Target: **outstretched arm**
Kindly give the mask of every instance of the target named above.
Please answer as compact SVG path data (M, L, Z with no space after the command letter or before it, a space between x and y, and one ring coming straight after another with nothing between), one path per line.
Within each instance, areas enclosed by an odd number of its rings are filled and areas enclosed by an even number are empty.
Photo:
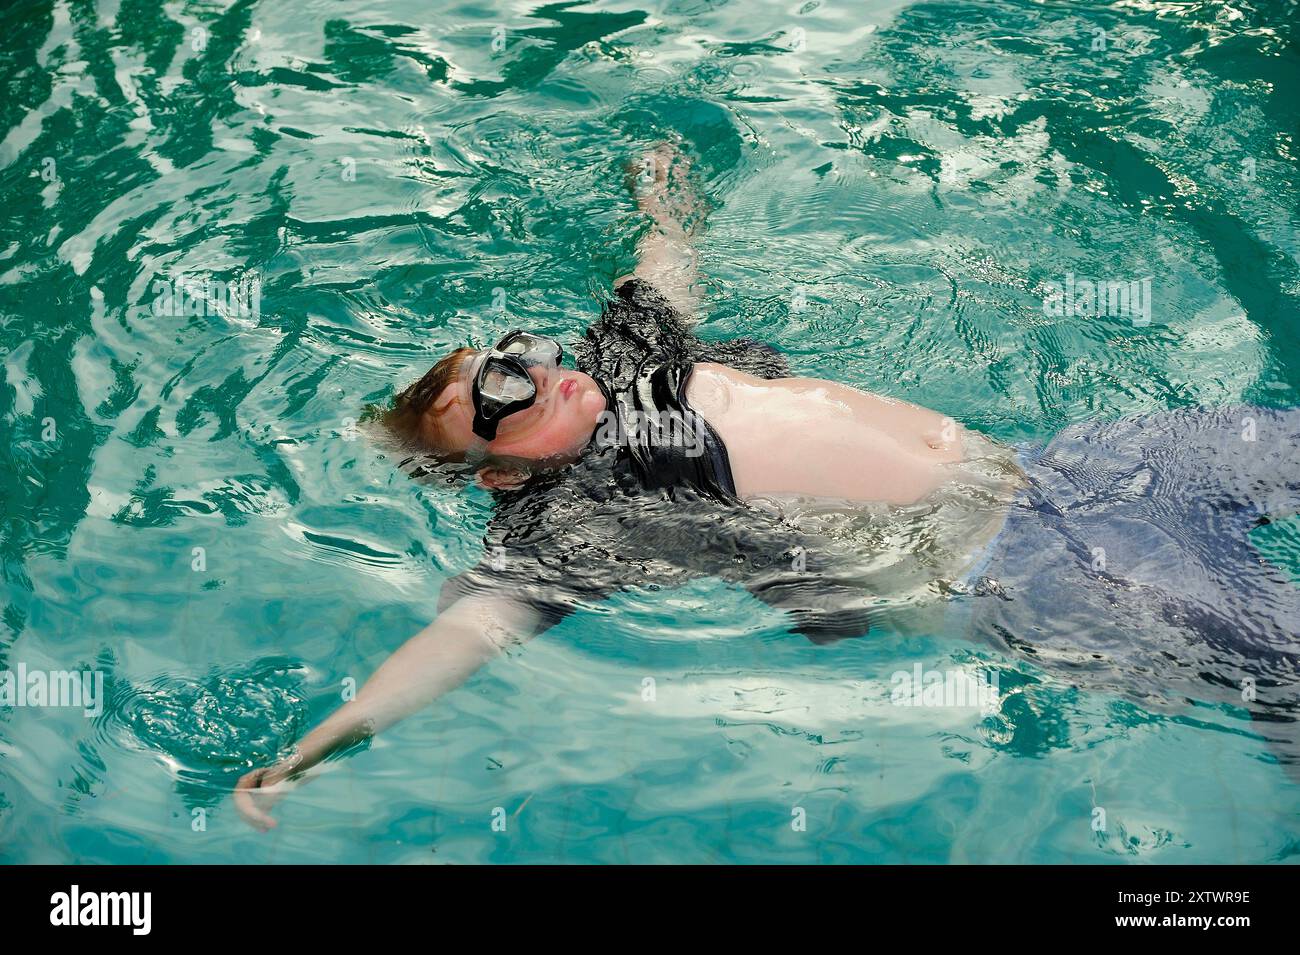
M640 163L631 170L631 186L639 208L652 218L652 227L638 244L638 263L631 276L624 276L615 282L615 289L634 275L654 286L688 320L693 319L700 303L696 253L691 241L706 211L688 180L689 160L674 144L665 142L645 154Z
M523 642L543 629L540 616L528 607L506 600L467 596L455 602L432 623L396 650L363 686L356 698L340 707L301 741L294 755L268 767L252 771L239 779L234 798L237 809L248 824L264 831L277 825L268 812L299 778L331 754L378 733L463 683L482 665L510 645Z

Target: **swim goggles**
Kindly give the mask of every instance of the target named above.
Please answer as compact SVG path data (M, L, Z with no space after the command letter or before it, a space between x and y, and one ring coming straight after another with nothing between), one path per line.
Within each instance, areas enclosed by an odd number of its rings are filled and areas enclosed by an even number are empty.
M536 386L528 369L537 366L558 367L563 357L562 346L552 339L515 329L501 339L494 348L486 351L473 378L471 389L474 410L473 429L475 434L486 441L495 439L498 425L503 418L531 407L537 398Z

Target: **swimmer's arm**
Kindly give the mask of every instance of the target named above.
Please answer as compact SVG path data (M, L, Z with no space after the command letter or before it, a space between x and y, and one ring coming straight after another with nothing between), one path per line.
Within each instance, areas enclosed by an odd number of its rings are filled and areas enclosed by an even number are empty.
M686 175L690 162L674 144L665 142L645 154L633 178L632 187L638 208L650 216L653 224L637 245L638 262L633 274L656 288L688 322L694 322L701 298L693 233L703 208ZM615 289L632 276L625 276L614 283Z
M238 781L234 803L247 823L263 831L277 825L268 810L289 790L291 783L331 755L376 734L421 709L468 679L478 668L510 646L522 643L543 629L537 612L514 601L467 597L454 602L429 625L396 650L366 682L354 700L344 704L301 741L294 755L272 766L250 772Z

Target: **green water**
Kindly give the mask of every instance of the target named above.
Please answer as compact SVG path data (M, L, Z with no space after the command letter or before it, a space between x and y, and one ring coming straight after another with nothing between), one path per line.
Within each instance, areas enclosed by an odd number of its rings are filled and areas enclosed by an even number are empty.
M236 777L290 744L434 614L440 581L477 560L490 501L481 491L411 483L353 423L363 404L385 398L450 348L521 324L569 338L580 334L615 277L629 271L641 221L624 187L624 165L668 130L683 134L714 208L698 250L709 293L701 335L762 337L789 353L794 369L922 403L1005 441L1046 440L1068 422L1197 403L1300 403L1297 6L1293 3L866 2L488 3L11 2L0 15L0 299L3 609L0 667L97 668L106 674L106 710L0 709L0 859L16 862L755 862L1266 862L1297 857L1300 797L1241 710L1200 705L1156 715L942 635L810 645L750 597L704 580L682 591L631 594L573 617L288 798L270 835L246 830L227 797ZM889 706L891 672L975 661L1005 664L998 713ZM1066 277L1153 282L1151 318L1047 315L1043 288ZM162 309L159 291L179 277L261 281L257 308ZM1273 525L1261 543L1294 568L1300 544L1295 525Z

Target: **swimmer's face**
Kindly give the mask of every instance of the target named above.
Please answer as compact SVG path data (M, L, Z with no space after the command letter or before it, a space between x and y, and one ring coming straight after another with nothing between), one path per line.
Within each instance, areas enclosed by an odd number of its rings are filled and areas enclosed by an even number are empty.
M531 407L500 418L495 438L486 446L486 453L497 459L515 459L532 470L562 466L576 460L590 440L606 407L606 398L594 379L582 372L558 367L535 366L528 369L538 393ZM472 382L480 361L477 356L463 362L457 380L448 385L434 401L427 414L436 415L446 451L462 452L471 447L481 447L482 442L473 432ZM480 481L490 487L512 487L521 483L529 476L524 468L488 467L479 471Z

